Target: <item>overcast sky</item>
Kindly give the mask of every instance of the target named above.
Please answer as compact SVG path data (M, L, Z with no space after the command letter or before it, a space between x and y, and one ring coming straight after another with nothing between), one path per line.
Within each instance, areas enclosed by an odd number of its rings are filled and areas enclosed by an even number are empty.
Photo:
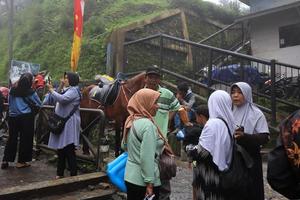
M214 2L212 3L220 4L220 0L203 0L205 1ZM249 7L245 4L239 1L241 5L242 8L247 8Z

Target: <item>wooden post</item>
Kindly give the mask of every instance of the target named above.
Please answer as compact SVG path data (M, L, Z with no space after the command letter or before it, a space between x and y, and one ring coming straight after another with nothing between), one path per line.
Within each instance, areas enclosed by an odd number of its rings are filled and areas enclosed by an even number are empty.
M182 28L183 34L185 40L189 40L189 34L188 30L187 21L185 13L181 11L180 17L181 17L182 24ZM192 56L192 52L191 47L189 44L187 47L187 63L190 65L192 65L193 61Z

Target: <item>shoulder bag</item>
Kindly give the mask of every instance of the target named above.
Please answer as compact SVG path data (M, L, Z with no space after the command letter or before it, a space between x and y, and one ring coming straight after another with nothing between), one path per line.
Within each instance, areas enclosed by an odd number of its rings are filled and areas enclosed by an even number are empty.
M76 111L78 108L80 104L80 103L77 105L75 105L70 113L67 117L62 117L55 113L55 106L53 112L49 114L48 125L49 131L56 135L60 135L64 129L66 123L70 118ZM78 93L81 99L81 97L79 91L78 92Z
M228 133L231 139L232 145L232 159L230 165L228 169L220 172L220 185L223 190L225 194L235 193L246 194L251 186L252 182L253 184L252 178L250 174L250 170L253 166L253 160L246 150L243 147L236 143L236 141L233 137L230 132L230 130L225 120L221 119L225 124L228 130Z

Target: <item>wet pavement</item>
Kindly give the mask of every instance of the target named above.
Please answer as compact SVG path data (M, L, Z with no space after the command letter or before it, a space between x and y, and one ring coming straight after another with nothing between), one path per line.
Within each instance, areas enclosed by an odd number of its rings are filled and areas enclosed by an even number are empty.
M191 187L192 179L192 171L187 167L187 163L182 162L178 168L177 175L176 177L171 180L171 187L172 189L171 200L183 200L192 199L192 185ZM265 200L286 200L288 199L284 197L275 191L271 189L269 185L266 180L266 176L267 164L263 162L264 180L265 196Z
M38 158L31 162L31 166L26 168L16 168L14 163L10 163L10 165L7 169L3 170L0 170L0 188L4 188L21 185L25 185L29 183L37 182L42 181L54 179L54 178L56 174L56 168L53 164L49 164L48 159L53 156L41 155ZM0 141L0 158L2 162L2 160L4 149L3 141Z
M45 155L43 154L31 163L31 167L20 169L15 168L12 164L8 169L4 170L0 170L0 188L4 188L21 185L27 185L25 184L36 182L48 180L52 180L55 176L56 172L56 168L54 164L47 161L53 157L53 155ZM191 185L192 179L192 172L187 166L187 162L179 162L179 168L178 166L177 176L171 180L172 191L171 200L181 200L192 199L192 189ZM284 197L273 190L271 188L267 183L265 176L267 167L265 162L263 165L264 171L265 195L265 200L287 200ZM2 159L4 148L3 142L0 138L0 159Z

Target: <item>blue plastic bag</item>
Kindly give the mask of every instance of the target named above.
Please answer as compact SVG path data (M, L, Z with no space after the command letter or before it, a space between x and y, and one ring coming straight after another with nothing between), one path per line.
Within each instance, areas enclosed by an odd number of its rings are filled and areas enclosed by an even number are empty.
M124 179L125 169L126 164L128 156L128 154L129 153L125 152L120 155L114 160L112 162L108 163L106 171L108 176L110 180L119 190L123 192L127 192L127 190Z
M177 140L181 141L184 140L185 137L184 130L179 130L176 135Z

